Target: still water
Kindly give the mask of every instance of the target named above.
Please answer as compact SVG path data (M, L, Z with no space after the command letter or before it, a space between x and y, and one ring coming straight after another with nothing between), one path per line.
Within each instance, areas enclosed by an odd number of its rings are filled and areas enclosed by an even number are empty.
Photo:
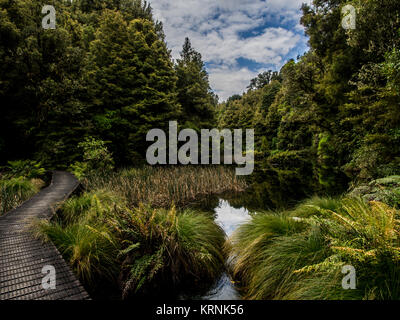
M237 209L230 205L229 201L220 199L218 206L214 210L216 218L216 222L222 227L228 237L230 237L237 228L242 224L250 220L251 218L248 210L244 207ZM230 276L225 272L214 285L205 295L194 297L191 299L200 300L240 300L241 298L239 293L235 286L232 282ZM228 258L227 265L229 262Z

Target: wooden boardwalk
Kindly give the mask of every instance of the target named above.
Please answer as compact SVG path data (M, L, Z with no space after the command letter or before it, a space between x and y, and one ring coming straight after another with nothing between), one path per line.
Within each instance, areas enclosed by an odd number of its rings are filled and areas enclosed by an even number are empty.
M66 172L55 171L51 184L19 207L0 217L0 300L78 300L89 299L89 296L75 276L56 248L52 243L43 243L39 240L34 239L27 230L33 218L40 218L49 219L54 213L54 207L57 203L66 199L77 187L79 183L73 175ZM42 273L43 266L54 266L56 274L56 289L44 289L42 285L42 279L47 275Z

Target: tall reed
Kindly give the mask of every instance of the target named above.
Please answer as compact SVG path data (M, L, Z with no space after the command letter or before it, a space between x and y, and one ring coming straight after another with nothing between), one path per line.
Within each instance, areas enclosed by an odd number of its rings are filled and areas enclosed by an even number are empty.
M130 206L137 206L141 203L149 204L154 207L162 207L166 208L170 207L172 203L179 207L187 205L207 195L218 194L230 191L235 192L246 190L247 185L245 180L235 175L235 171L231 168L219 166L209 167L145 167L138 169L127 169L116 172L97 174L89 177L83 181L88 190L96 190L101 189L110 190L124 197L128 202Z

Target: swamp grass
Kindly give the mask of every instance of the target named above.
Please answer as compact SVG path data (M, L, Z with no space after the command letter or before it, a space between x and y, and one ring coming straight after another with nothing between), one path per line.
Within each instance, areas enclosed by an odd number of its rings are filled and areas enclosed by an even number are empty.
M37 193L44 186L44 182L39 179L27 179L23 177L0 177L0 215L1 215L17 207Z
M178 169L158 168L132 169L90 177L85 182L86 193L71 198L64 203L52 221L35 221L34 230L37 237L54 243L86 286L94 288L100 279L118 287L120 297L126 299L141 295L155 295L162 294L166 291L176 291L186 288L195 288L214 281L223 270L226 256L224 251L225 235L221 227L216 224L213 215L183 206L206 195L232 190L240 190L246 187L245 183L231 175L232 171L226 169L212 168L195 169L187 167ZM223 185L223 179L228 179L227 183ZM180 204L181 208L173 204Z
M239 227L232 239L230 246L235 258L233 266L234 276L242 279L246 299L312 300L371 299L400 299L400 264L399 211L381 202L366 202L357 198L347 198L337 199L316 197L306 201L293 210L280 213L257 213L250 222ZM341 272L344 265L354 266L357 277L357 288L353 290L344 290L341 285L344 276Z
M187 206L199 200L211 195L221 194L227 192L240 192L245 190L248 186L244 178L236 176L234 168L219 166L196 167L192 166L180 167L151 167L147 166L142 168L125 169L115 172L111 172L92 175L82 181L87 190L110 190L126 199L130 206L137 206L141 203L150 205L153 207L160 207L169 208L173 204L179 207Z

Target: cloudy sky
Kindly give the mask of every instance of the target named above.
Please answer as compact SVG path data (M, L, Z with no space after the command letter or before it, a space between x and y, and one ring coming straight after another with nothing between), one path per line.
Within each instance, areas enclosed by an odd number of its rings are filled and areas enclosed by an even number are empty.
M224 100L236 93L240 94L245 90L251 79L261 72L269 69L278 70L289 58L295 58L307 50L307 41L302 27L299 23L301 15L300 7L303 2L310 2L310 0L150 0L156 19L163 22L169 48L172 50L173 58L178 59L185 37L189 37L194 48L201 53L210 76L211 88Z

